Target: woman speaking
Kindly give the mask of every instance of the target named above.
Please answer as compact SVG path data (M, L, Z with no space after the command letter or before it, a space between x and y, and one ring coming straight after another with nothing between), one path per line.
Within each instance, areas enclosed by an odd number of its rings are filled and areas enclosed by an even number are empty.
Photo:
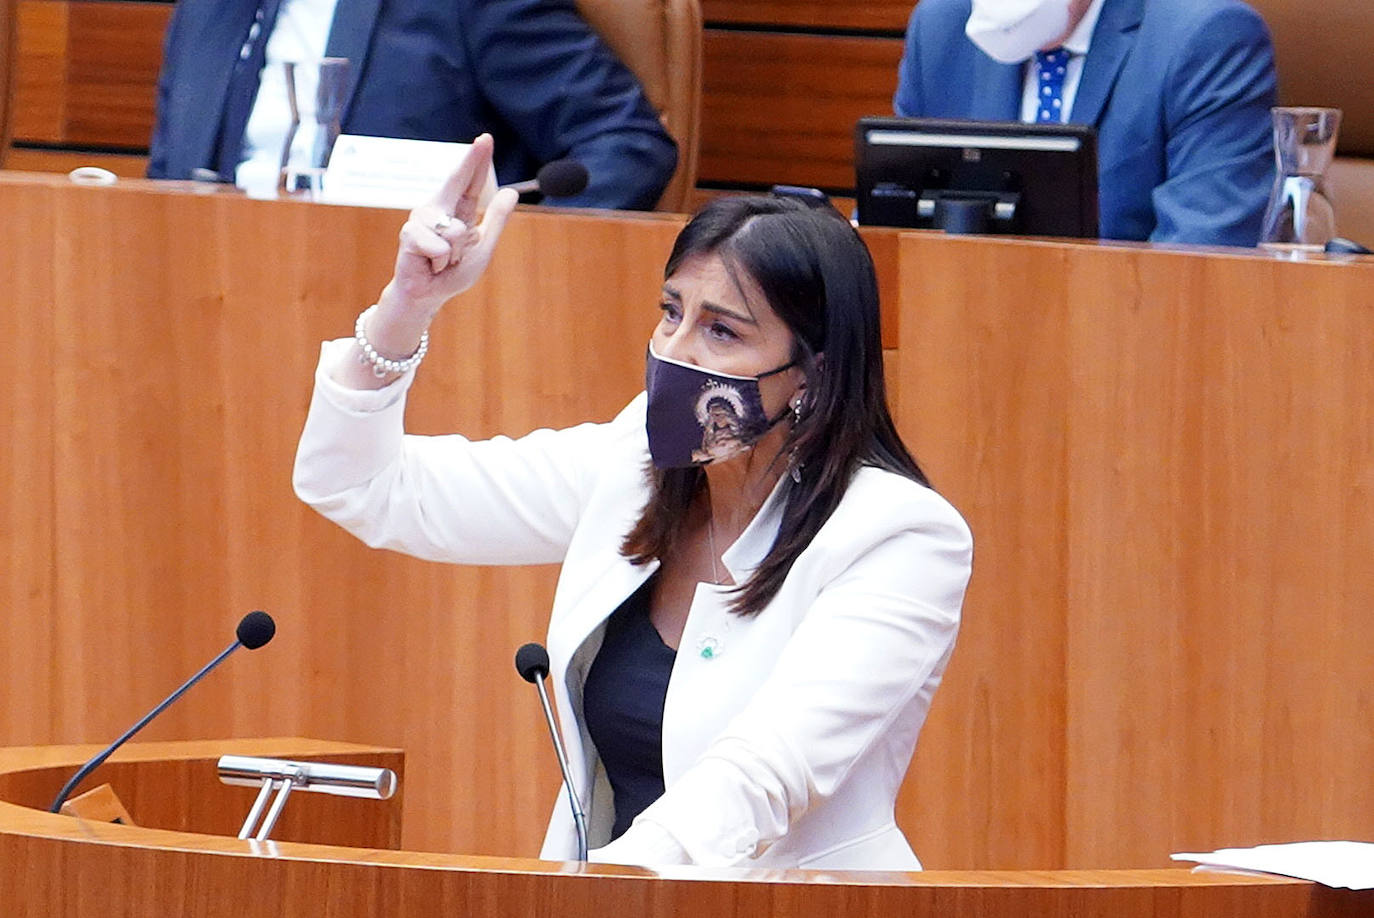
M869 252L839 215L772 198L721 198L709 204L684 227L672 250L646 353L646 388L613 421L484 441L403 434L404 397L428 345L426 329L439 309L481 277L515 200L500 191L479 218L478 199L492 151L484 135L433 202L412 212L402 231L394 276L348 338L325 343L294 473L299 497L367 543L428 559L471 564L562 563L546 640L573 781L586 813L594 861L649 865L681 864L905 870L920 864L894 820L895 799L955 639L971 558L971 537L959 514L932 489L895 430L885 398L876 278ZM575 854L574 820L563 805L555 809L541 856L569 860Z

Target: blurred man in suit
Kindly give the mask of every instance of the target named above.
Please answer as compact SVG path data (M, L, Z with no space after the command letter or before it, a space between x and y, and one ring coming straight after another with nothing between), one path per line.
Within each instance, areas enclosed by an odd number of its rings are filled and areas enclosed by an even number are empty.
M910 19L894 105L899 116L1066 122L1094 125L1098 133L1100 228L1104 238L1255 246L1274 175L1270 108L1276 104L1277 82L1269 33L1259 14L1237 0L920 0Z
M498 180L508 183L532 178L541 165L560 158L577 159L591 175L585 192L556 202L573 206L652 209L676 167L676 148L636 80L578 14L572 0L420 0L391 3L380 0L178 0L166 37L148 174L152 178L190 178L198 169L216 173L225 181L241 181L265 164L273 175L289 121L281 63L342 56L350 61L350 83L341 120L344 133L469 143L478 133L490 132L496 140Z

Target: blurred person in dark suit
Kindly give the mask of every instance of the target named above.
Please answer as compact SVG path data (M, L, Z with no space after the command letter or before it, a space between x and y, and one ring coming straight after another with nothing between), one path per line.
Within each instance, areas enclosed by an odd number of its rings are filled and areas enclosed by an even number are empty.
M543 163L571 157L587 167L591 180L583 193L556 201L567 206L652 209L676 168L677 150L637 81L578 14L572 0L466 0L384 3L379 0L179 0L166 34L148 176L185 180L203 169L241 184L252 174L265 171L273 179L290 119L280 62L342 57L350 61L350 83L342 114L343 133L467 143L483 131L493 134L502 153L495 163L498 180L505 184L532 178Z

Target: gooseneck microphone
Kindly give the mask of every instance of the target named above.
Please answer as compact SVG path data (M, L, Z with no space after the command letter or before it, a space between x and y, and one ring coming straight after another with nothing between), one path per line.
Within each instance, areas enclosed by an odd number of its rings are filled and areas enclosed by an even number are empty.
M275 622L265 611L252 611L243 617L236 628L236 640L208 664L149 712L109 746L83 765L61 789L49 809L53 813L58 813L71 792L115 751L241 646L254 650L268 643L275 634Z
M584 165L574 160L564 159L550 162L539 169L535 179L514 183L503 187L513 188L519 195L538 191L546 197L556 198L576 196L585 189L589 180L589 173Z
M574 788L566 755L554 718L544 683L549 671L549 657L544 647L537 643L527 643L519 648L515 656L515 666L522 678L536 686L553 743L572 811L578 842L578 859L586 862L588 855L588 842L585 816Z

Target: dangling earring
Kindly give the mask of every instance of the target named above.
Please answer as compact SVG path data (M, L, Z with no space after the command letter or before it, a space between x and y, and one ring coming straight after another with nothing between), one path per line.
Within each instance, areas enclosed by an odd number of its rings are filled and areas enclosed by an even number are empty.
M797 460L796 448L794 446L789 456L789 475L794 483L800 484L802 467ZM800 394L792 401L793 427L795 428L801 421L803 413L803 398Z

